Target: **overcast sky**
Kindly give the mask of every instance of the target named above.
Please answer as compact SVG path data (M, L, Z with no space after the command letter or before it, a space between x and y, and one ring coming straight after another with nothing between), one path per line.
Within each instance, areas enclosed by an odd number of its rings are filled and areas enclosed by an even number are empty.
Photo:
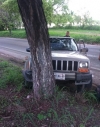
M83 13L87 11L91 12L90 13L90 16L95 20L99 20L100 22L100 0L69 0L68 6L70 10L74 11L74 13L82 15L80 14Z

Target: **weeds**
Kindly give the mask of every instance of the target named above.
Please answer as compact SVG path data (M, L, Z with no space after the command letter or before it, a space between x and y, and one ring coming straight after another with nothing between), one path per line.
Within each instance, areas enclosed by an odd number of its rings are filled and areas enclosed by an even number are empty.
M9 106L10 101L9 103L8 99L4 98L6 97L1 96L0 99L0 109L2 109L6 107L8 104Z
M84 122L84 126L85 126L87 122L91 117L94 110L93 107L89 112L87 117L85 118Z
M96 92L92 90L90 91L86 91L83 93L83 97L87 99L88 99L89 102L97 102Z
M53 101L55 105L56 103L55 107L58 108L58 105L61 100L65 98L65 95L63 91L64 88L63 87L60 91L59 89L60 88L56 86L55 89L55 93L53 97Z
M13 65L14 64L9 63L6 61L1 60L0 65L0 88L4 88L8 85L10 84L15 86L17 91L20 91L22 89L23 77L21 71L22 70L18 67Z

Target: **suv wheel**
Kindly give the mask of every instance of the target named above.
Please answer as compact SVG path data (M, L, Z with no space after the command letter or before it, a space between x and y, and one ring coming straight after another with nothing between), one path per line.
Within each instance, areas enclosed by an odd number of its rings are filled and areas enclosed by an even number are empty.
M30 89L32 89L33 85L32 82L29 82L25 80L24 84L25 88Z

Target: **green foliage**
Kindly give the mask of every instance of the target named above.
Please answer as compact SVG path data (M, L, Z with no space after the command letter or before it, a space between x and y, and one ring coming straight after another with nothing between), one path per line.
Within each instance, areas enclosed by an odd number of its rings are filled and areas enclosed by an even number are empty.
M7 37L20 38L26 38L26 34L25 30L14 30L13 29L12 34L10 37L9 31L0 31L0 37Z
M65 94L61 91L63 91L63 87L60 91L59 88L60 87L55 87L55 93L53 97L53 102L55 103L52 103L53 105L56 104L56 106L57 108L59 104L59 100L60 102L65 96Z
M95 97L96 93L95 91L85 91L83 94L84 97L90 101L88 102L97 102L97 98L96 95Z
M69 10L68 5L68 0L43 0L43 5L44 11L46 18L48 24L54 23L56 27L65 27L70 29L73 25L76 29L78 28L74 25L76 24L83 29L90 29L90 31L93 27L94 29L94 25L100 25L100 21L94 21L90 15L88 11L84 12L84 14L82 15L76 15L73 11ZM22 22L19 12L18 6L17 4L17 0L1 0L0 3L1 4L0 9L0 29L2 30L7 29L11 31L13 29L20 27ZM99 27L95 28L98 29L98 28Z
M0 96L0 110L4 108L8 105L9 105L9 103L8 99L4 98L5 97Z
M58 0L54 0L53 5L54 11L52 21L52 23L54 23L56 27L61 27L59 26L65 27L68 22L71 23L71 19L73 19L69 16L71 15L66 2L64 1L66 0L60 0L56 1Z
M3 26L3 29L8 29L11 35L11 30L14 29L20 25L20 22L21 20L18 8L17 1L15 0L7 0L3 2L2 2L0 10L0 20L1 18L0 22L0 26Z
M4 1L7 1L5 0L0 0L1 5Z
M0 88L4 88L8 85L12 85L16 86L16 88L19 92L22 88L23 78L21 70L19 67L12 65L12 64L5 61L0 60Z
M84 124L85 126L87 122L90 118L91 117L94 110L92 107L89 111L88 115L85 119L84 122Z
M62 6L60 5L64 4L65 0L53 0L53 6L57 5L55 6Z
M7 8L5 9L11 13L13 13L18 14L19 12L17 2L17 0L6 0L3 4L2 6L5 8ZM11 7L11 5L12 5L12 6Z
M40 112L37 116L39 120L43 120L47 118L46 115L45 115L41 113Z
M53 11L52 1L50 0L46 1L48 0L43 0L43 5L44 11L46 18L46 19L49 25L50 24L52 23L52 19Z
M12 37L17 38L26 38L26 31L24 30L15 30L13 31L12 32Z
M9 31L0 31L0 37L10 37Z

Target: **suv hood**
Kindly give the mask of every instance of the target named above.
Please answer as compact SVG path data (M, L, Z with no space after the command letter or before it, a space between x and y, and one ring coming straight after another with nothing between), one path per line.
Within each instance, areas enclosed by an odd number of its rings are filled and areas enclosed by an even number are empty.
M52 51L52 57L55 58L64 58L65 60L65 58L79 60L83 60L81 61L85 60L89 61L88 57L86 57L86 56L81 54L80 52L76 51Z

